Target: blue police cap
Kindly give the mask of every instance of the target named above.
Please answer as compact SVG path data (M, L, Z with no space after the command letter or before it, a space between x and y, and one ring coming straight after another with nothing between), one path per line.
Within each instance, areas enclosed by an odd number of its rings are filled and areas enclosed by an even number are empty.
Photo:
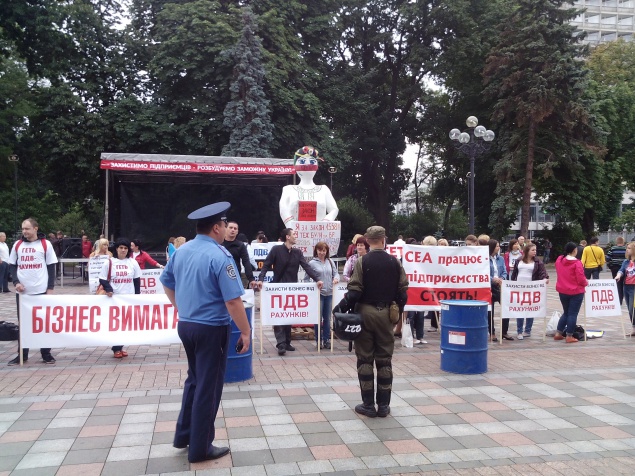
M218 203L209 204L194 211L188 215L188 219L195 220L202 223L211 223L226 219L226 212L232 205L228 202L216 202Z

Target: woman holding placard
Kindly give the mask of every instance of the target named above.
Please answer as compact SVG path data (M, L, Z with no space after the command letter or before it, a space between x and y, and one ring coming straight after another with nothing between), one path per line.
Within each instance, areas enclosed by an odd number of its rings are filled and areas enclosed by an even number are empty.
M330 330L331 332L330 319L332 308L333 286L339 282L339 274L336 266L329 256L329 247L327 243L320 241L314 247L314 257L308 264L319 276L323 284L320 293L320 306L322 326L322 339L318 340L318 325L315 325L315 342L316 348L321 340L324 349L330 347Z
M536 245L528 241L523 249L523 258L515 262L511 276L511 281L529 281L546 280L547 284L549 278L545 266L536 256L537 252ZM529 318L525 319L521 318L517 318L517 325L518 339L522 340L526 337L530 337L534 318ZM524 333L523 331L524 324Z
M566 330L566 343L573 343L579 341L573 335L577 322L577 317L584 298L585 288L588 284L588 280L585 276L584 268L580 260L576 258L578 250L576 243L570 242L565 245L565 253L557 258L555 265L557 274L556 290L558 291L563 308L563 313L559 320L554 340L564 340Z
M635 292L635 242L630 242L627 246L625 255L626 259L622 263L621 267L615 277L618 286L621 286L620 279L624 277L623 285L624 297L626 301L630 319L633 327L630 336L635 336L635 314L634 310Z

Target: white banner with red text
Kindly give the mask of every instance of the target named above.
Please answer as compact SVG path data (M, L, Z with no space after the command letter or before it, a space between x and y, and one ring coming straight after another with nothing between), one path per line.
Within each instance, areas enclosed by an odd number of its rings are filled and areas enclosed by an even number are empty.
M405 310L425 311L441 309L439 302L443 300L470 300L491 301L490 277L490 267L487 247L480 246L468 247L447 247L412 245L403 245L402 250L402 263L409 282L408 299Z
M622 309L619 300L617 285L616 281L612 279L604 279L600 280L589 280L585 292L585 315L588 317L610 317L622 315Z
M164 293L154 295L116 295L112 297L89 295L20 295L20 334L22 347L79 347L123 345L157 345L181 343L177 333L178 314Z
M530 281L510 281L504 280L501 285L501 316L504 318L544 318L547 314L547 287L546 280Z
M159 280L160 277L163 271L162 269L145 269L141 271L140 286L141 284L141 294L164 294L164 290ZM88 263L89 283L89 290L91 294L95 293L99 284L99 275L103 265L110 258L106 255L99 255L90 258Z
M294 230L297 234L297 239L294 247L300 249L305 257L313 257L313 248L318 242L323 241L329 246L330 256L336 256L340 242L341 230L341 222L337 221L296 221L294 224Z
M316 283L264 283L262 288L260 308L261 324L266 325L319 324L319 291Z

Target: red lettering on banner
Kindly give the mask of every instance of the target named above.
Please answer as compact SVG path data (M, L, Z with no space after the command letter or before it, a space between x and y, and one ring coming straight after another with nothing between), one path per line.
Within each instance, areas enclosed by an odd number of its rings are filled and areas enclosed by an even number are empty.
M491 288L464 288L460 289L450 288L420 288L410 287L407 292L408 296L407 305L439 306L441 300L477 300L491 302Z
M55 306L51 307L33 306L32 311L32 331L34 334L43 333L74 333L99 332L100 328L99 318L101 313L101 308L98 306ZM40 312L44 313L43 317Z
M111 332L118 331L120 327L120 308L113 306L109 308L109 331Z

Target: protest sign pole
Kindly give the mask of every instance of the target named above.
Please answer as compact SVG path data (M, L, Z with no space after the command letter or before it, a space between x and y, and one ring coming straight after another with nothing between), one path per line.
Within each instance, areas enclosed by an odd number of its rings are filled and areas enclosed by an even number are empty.
M262 356L263 352L263 333L262 312L262 291L260 291L258 300L259 302L258 312L260 320L260 330L259 334L260 346L260 353Z

